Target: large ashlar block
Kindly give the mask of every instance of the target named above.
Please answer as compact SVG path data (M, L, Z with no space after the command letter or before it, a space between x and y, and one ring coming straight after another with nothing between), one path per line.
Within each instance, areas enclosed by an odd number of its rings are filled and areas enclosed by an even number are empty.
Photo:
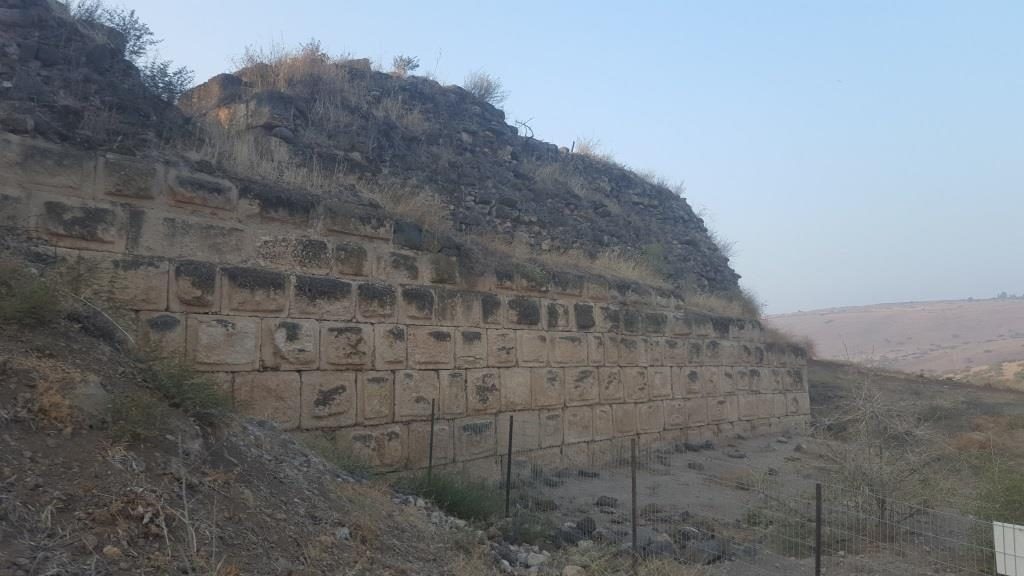
M233 390L236 407L247 415L272 421L286 431L300 427L301 400L301 386L299 372L244 372L235 375Z
M623 366L643 366L647 364L646 345L646 340L640 337L628 336L621 336L619 339L619 364Z
M507 318L508 324L512 326L540 326L541 322L541 308L540 301L534 298L518 297L508 298L507 305L508 316Z
M374 367L379 370L407 368L407 332L405 326L393 324L376 324L374 328Z
M340 430L337 434L338 444L342 450L352 454L361 461L368 463L371 467L381 470L393 470L403 467L407 460L406 448L407 440L407 426L393 424L391 425Z
M671 369L667 367L653 367L648 369L647 380L648 378L649 394L651 399L662 399L671 398L673 394L672 386Z
M665 420L665 429L681 429L687 427L688 423L688 415L687 400L673 399L671 400L666 400L664 404Z
M761 383L760 391L764 393L777 392L783 391L785 379L785 370L780 368L772 368L763 370L763 376Z
M788 392L801 391L807 390L806 377L807 379L806 368L788 368L786 372L783 385L783 389Z
M408 426L409 433L408 442L408 466L413 469L427 467L430 455L430 422L411 422ZM435 421L434 432L433 459L434 465L446 464L454 461L453 428L451 423L443 420Z
M549 330L561 331L570 329L572 325L570 315L570 309L567 303L553 301L549 301L545 303L546 328Z
M167 309L168 299L168 261L159 258L116 255L107 253L58 249L59 260L58 265L70 277L82 279L80 288L75 289L75 293L90 298L117 304L122 307L134 310L162 311Z
M517 361L516 338L515 332L510 330L487 329L487 361L489 366L498 367L504 367L515 366Z
M456 460L463 461L492 456L496 453L496 425L494 416L488 417L472 417L456 420L453 424L453 429Z
M506 451L508 445L509 419L510 415L514 415L514 420L512 434L512 445L513 451L528 450L537 450L540 446L540 423L538 411L522 411L518 412L507 412L497 415L497 444L502 452Z
M370 276L370 264L367 248L358 243L352 242L341 241L335 243L333 249L333 273L345 276Z
M805 392L797 392L793 393L786 393L787 410L789 415L806 415L810 413L809 395Z
M606 355L605 346L605 336L601 334L590 333L586 335L588 351L588 364L592 366L600 366L604 364Z
M484 368L486 369L471 369L466 371L466 397L467 413L472 414L483 414L496 413L501 407L501 384L498 369Z
M614 437L614 429L613 410L612 405L602 404L593 406L593 428L594 440L602 440Z
M562 406L564 399L564 374L561 368L533 368L531 374L533 406L540 407Z
M208 262L187 260L177 262L172 265L170 273L169 308L175 311L184 311L207 312L219 310L220 302L220 278L216 265Z
M259 357L260 319L234 316L190 315L187 320L188 361L198 370L211 371L245 371L258 369Z
M418 282L421 278L421 272L416 255L397 251L388 251L377 255L375 268L376 276L390 281L402 283L409 282Z
M573 307L574 325L576 330L583 331L589 331L594 330L596 325L595 316L595 306L590 303L581 303L574 303Z
M439 384L438 372L422 370L404 370L395 372L395 421L419 419L426 419L430 417L432 404L438 397Z
M701 372L699 368L677 367L672 369L673 397L677 398L698 396L703 393Z
M725 351L725 347L719 340L709 340L704 343L704 352L703 363L710 365L721 365L727 362Z
M368 282L357 285L357 317L364 321L383 322L392 321L396 318L397 299L395 287L389 284L380 282Z
M36 201L32 211L36 222L52 244L61 247L121 252L125 251L127 239L128 222L121 210L113 206L66 198L59 200L42 198Z
M459 368L479 368L487 365L487 356L486 333L483 329L464 328L455 330L455 366Z
M335 233L387 240L391 239L392 233L393 221L382 213L368 210L352 203L340 201L330 201L323 204L322 225L324 230Z
M517 341L517 347L518 365L530 367L546 366L548 363L548 355L549 341L547 333L542 331L524 330L516 331Z
M289 298L289 277L282 273L252 268L228 267L221 269L223 291L222 304L225 312L263 315L286 314Z
M599 397L602 402L620 402L624 400L624 390L621 369L617 367L605 367L599 369L600 391Z
M352 320L355 314L355 302L352 283L331 278L297 275L294 279L294 284L290 309L290 315L294 317L301 317L336 320Z
M636 434L637 430L636 411L636 406L633 404L617 404L612 405L613 423L613 428L615 436L623 436Z
M687 321L685 314L681 312L674 312L668 316L667 333L676 336L690 336L692 332L691 324Z
M480 300L482 323L487 326L494 326L496 327L504 325L504 304L503 299L500 295L485 293L479 295Z
M614 305L599 305L596 316L596 330L600 332L613 333L619 332L621 328L622 314L622 309Z
M705 426L708 422L708 413L707 400L703 398L698 398L687 400L687 422L689 427L700 426Z
M185 353L186 343L186 324L184 314L161 312L139 312L138 317L138 345L143 349L157 351L161 356L179 358Z
M665 365L666 346L664 338L659 338L645 337L644 339L647 353L646 364L650 365L659 366Z
M714 423L731 422L737 420L738 416L738 401L735 395L707 399L708 413L709 422Z
M605 334L605 365L614 366L619 365L620 361L620 336L616 334Z
M582 368L567 368L565 374L565 393L566 405L570 406L592 404L599 400L599 392L598 369L594 368L584 367Z
M664 364L674 367L687 365L688 359L686 341L673 338L667 338L663 340L664 350Z
M420 286L406 286L401 289L401 295L399 303L399 321L415 324L429 324L434 320L435 296L434 290L428 287Z
M638 334L642 332L643 313L638 310L630 308L624 308L622 311L622 332L628 334Z
M4 132L0 137L0 173L4 173L4 184L21 190L51 192L69 195L92 196L95 176L96 157L93 153L79 151L73 148L55 145L38 140L18 137Z
M385 423L392 421L395 401L394 384L394 373L389 371L357 372L357 401L358 405L357 418L360 423L367 424Z
M305 429L346 427L357 423L357 394L356 373L345 371L306 371L301 373L301 398L302 402L301 427Z
M785 394L775 394L771 396L773 401L772 416L775 417L784 417L788 415L788 407Z
M729 367L723 367L719 369L718 389L721 395L734 394L737 390L738 381L740 373L745 372L745 369Z
M274 267L307 272L317 274L326 274L330 273L332 261L330 247L327 242L319 239L287 237L273 237L260 239L256 249L256 254L260 263Z
M699 369L701 385L703 395L710 397L717 397L723 395L722 386L722 368L718 367L703 367Z
M439 371L439 399L437 409L438 414L445 417L466 415L467 411L467 373L463 370Z
M541 410L539 413L539 432L540 446L543 448L555 446L560 446L563 442L563 413L561 409L555 409L553 410Z
M374 337L372 324L354 324L331 322L321 322L320 347L320 368L325 369L370 369L373 365L373 351Z
M577 443L575 444L568 444L561 447L562 456L561 463L563 467L579 470L580 469L589 468L591 464L589 443Z
M229 181L204 174L175 170L171 170L167 177L168 195L173 201L199 207L221 210L232 210L236 208L238 203L238 189Z
M649 396L648 369L641 367L627 367L622 369L622 376L626 401L631 402L640 402L648 400Z
M451 328L425 326L409 326L408 331L409 340L408 347L408 353L410 366L416 368L450 369L454 367L454 351L453 332Z
M651 433L663 431L665 425L664 404L659 401L654 401L637 404L636 408L637 412L637 424L639 433Z
M320 330L318 322L313 320L267 318L262 320L261 352L262 367L266 368L279 369L315 369L319 362L319 340Z
M578 442L585 442L594 439L594 407L589 406L567 407L564 412L564 442L567 444Z
M501 385L501 410L517 410L526 409L532 407L531 378L530 368L505 368L500 371Z
M129 213L129 221L132 232L131 246L133 253L209 261L236 261L256 256L254 245L245 228L218 220L206 220L195 217L182 217L166 216L133 208Z
M552 365L559 366L582 366L587 365L587 350L588 344L584 334L577 333L573 334L558 334L552 335L552 344L551 359Z
M738 415L741 420L752 420L758 418L758 394L740 394L737 396L738 402Z
M446 293L454 295L457 299L455 315L450 318L446 316L441 318L444 324L448 324L466 327L467 326L481 326L483 322L482 309L482 298L480 293L468 291L463 291L445 290Z
M699 340L691 340L687 342L687 363L691 365L698 365L704 363L704 342Z

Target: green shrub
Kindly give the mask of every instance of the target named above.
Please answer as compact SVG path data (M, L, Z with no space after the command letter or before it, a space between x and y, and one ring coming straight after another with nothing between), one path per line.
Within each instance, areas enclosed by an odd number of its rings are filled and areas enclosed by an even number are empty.
M429 500L450 515L466 520L475 521L492 519L503 513L504 497L502 492L490 483L480 480L465 478L451 474L435 472L429 480L425 475L418 475L399 482L399 488Z
M990 463L981 478L977 498L977 507L976 514L984 519L1015 524L1024 524L1024 475L1020 474L1018 467L1007 463Z
M55 320L61 316L64 307L62 299L57 290L47 282L19 266L8 263L0 263L0 321L21 324L44 324Z

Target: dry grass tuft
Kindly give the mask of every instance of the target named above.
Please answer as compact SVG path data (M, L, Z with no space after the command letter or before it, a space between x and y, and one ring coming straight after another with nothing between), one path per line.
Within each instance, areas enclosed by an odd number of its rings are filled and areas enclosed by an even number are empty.
M359 188L378 201L391 214L400 218L412 221L435 233L452 233L451 211L441 198L433 192L414 188L409 184L396 181L377 181L372 182L364 181L359 183Z

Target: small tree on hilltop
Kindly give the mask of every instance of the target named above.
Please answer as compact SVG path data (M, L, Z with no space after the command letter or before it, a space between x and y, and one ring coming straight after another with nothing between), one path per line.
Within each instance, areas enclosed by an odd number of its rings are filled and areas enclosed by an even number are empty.
M392 72L395 76L403 78L409 74L419 69L420 65L418 57L402 55L398 55L393 58L392 65Z

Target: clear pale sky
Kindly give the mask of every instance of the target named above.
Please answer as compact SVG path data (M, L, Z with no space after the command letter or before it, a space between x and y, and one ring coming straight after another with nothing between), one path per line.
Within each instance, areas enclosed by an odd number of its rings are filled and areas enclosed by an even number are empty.
M196 69L198 81L229 68L247 45L294 45L317 37L328 51L372 58L387 65L395 54L414 55L444 83L460 83L468 71L483 69L501 78L511 94L504 107L509 119L529 120L539 138L566 146L577 137L599 138L605 150L634 168L654 170L672 181L685 180L689 202L710 212L709 225L736 244L735 268L772 313L878 302L995 296L1000 291L1024 293L1024 2L858 1L792 1L614 2L268 1L126 0L164 40L160 55Z

